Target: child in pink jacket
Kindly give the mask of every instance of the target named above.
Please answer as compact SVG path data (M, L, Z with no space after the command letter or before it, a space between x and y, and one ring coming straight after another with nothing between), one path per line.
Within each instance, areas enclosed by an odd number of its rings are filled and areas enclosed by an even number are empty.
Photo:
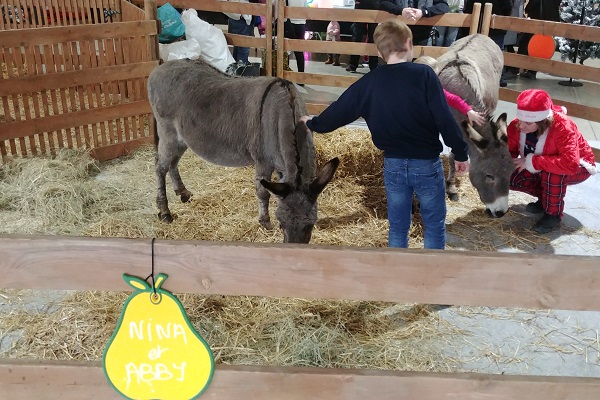
M328 24L326 37L326 41L340 41L340 24L336 21L332 21ZM339 61L340 55L338 54L328 54L328 57L324 64L332 64L335 66L341 66Z
M455 109L461 113L467 116L471 125L475 124L480 126L484 124L486 120L485 115L484 115L473 110L471 106L468 104L459 96L447 91L444 88L444 93L449 106ZM434 58L427 56L422 56L418 58L413 62L430 65L432 68L436 61Z

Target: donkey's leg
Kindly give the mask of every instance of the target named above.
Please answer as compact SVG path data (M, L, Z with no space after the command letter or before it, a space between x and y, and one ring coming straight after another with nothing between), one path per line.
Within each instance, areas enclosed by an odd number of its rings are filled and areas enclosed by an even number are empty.
M166 193L166 175L175 161L175 168L178 160L177 143L177 135L174 127L171 122L165 121L157 120L157 126L158 138L157 151L155 161L155 171L157 179L157 206L159 210L158 216L160 220L169 223L173 221L172 216L168 207L168 201Z
M447 195L450 200L454 201L458 201L459 199L458 191L456 185L455 161L454 155L451 151L448 158L449 165L448 172L448 176L446 181L447 189Z
M273 169L266 166L261 166L257 164L256 166L255 181L255 187L258 200L258 218L260 225L269 230L273 228L273 226L270 220L269 209L270 192L261 185L260 180L264 179L271 182Z
M184 203L189 202L192 196L191 192L187 190L180 176L178 168L178 164L182 156L187 149L187 145L181 141L176 143L175 153L173 158L169 166L169 172L176 195L180 196L181 201Z

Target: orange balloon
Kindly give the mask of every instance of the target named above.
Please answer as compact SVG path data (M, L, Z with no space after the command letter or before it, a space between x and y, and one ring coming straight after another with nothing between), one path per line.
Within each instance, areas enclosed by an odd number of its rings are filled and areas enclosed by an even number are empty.
M528 55L534 57L549 59L552 57L555 51L555 47L556 45L553 37L549 35L534 34L529 42L528 47Z

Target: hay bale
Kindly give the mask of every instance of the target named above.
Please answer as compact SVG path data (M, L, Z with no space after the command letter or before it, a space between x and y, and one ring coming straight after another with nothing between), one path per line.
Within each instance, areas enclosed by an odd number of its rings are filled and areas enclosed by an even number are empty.
M61 151L56 158L16 159L0 167L0 233L56 234L111 237L153 237L165 239L283 242L279 230L268 231L258 225L253 168L228 168L212 165L187 152L180 164L181 177L194 195L190 204L182 204L172 191L168 192L171 210L178 217L171 225L158 222L155 200L154 148L148 147L118 160L97 164L85 152ZM179 296L194 324L211 345L218 362L236 364L296 365L430 371L451 371L457 362L441 355L440 347L461 332L422 306L373 302L262 298L243 296L204 296L184 294ZM387 224L381 153L372 145L369 132L363 129L341 129L334 133L316 136L319 165L335 156L340 156L341 164L336 177L320 197L318 222L313 235L312 243L353 246L382 247L387 245ZM67 295L58 308L50 310L16 309L0 314L0 338L16 332L22 336L13 348L3 350L0 356L57 359L98 360L114 327L127 294L121 293L75 292ZM470 185L461 185L462 203L449 203L449 233L466 236L464 242L482 248L498 246L488 232L499 231L505 242L534 240L530 231L521 232L512 225L521 215L509 215L500 220L489 219L483 214L477 195ZM422 247L422 226L417 215L409 237L411 247ZM17 304L27 291L1 291L0 295L10 304Z

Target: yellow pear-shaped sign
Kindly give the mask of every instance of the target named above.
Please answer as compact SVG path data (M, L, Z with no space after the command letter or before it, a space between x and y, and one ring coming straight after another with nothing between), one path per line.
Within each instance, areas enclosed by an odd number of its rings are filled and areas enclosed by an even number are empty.
M123 278L128 284L136 289L126 302L116 328L104 352L103 366L106 377L114 388L127 399L144 400L191 400L201 394L208 385L213 376L214 362L211 350L189 321L182 305L173 294L161 288L168 275L158 274L153 287L141 278L125 274Z

